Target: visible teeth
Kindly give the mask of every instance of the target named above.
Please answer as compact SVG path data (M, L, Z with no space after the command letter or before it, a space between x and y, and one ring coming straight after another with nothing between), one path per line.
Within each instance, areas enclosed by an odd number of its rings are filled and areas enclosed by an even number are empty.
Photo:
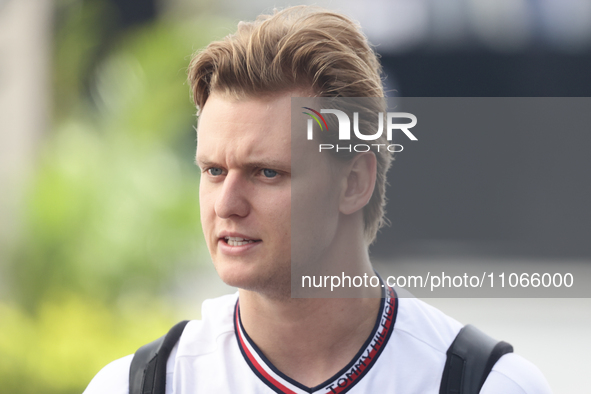
M239 241L243 241L246 239L239 237L226 237L226 240Z
M250 240L249 241L245 241L241 242L237 241L228 241L227 243L231 246L239 246L249 244L255 242Z
M240 246L255 242L252 240L251 240L239 237L225 237L226 241L227 241L228 245L233 246Z

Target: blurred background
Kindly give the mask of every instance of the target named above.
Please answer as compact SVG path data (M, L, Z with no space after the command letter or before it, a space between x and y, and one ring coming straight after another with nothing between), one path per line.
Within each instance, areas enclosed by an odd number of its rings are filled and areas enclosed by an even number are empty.
M199 318L202 299L233 291L220 283L212 269L201 234L198 205L198 171L194 164L196 114L185 82L187 65L194 51L234 31L236 23L289 4L285 1L173 0L0 0L0 371L1 393L80 393L101 367L159 336L180 319ZM469 143L490 144L489 155L470 157L470 144L440 140L441 150L414 150L412 155L399 156L390 175L389 209L392 226L383 230L371 254L384 267L399 259L520 259L591 263L590 156L591 132L565 142L556 136L539 136L538 144L520 144L516 149L502 150L502 141L473 137ZM365 1L315 1L357 19L382 57L389 96L548 96L591 97L591 0L377 0ZM494 336L512 342L518 352L542 368L555 392L590 392L584 379L589 368L591 304L588 300L458 300L427 300L464 323L474 323ZM518 179L500 176L528 162Z

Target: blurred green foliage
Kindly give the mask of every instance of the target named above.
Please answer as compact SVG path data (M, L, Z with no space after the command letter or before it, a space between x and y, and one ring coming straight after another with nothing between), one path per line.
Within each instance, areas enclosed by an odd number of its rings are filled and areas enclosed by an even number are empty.
M59 3L54 55L54 122L42 145L36 175L28 193L22 236L11 252L4 271L8 274L8 298L0 302L0 393L80 393L100 368L114 359L131 353L141 345L165 333L177 317L173 306L163 302L174 278L187 267L197 264L204 247L200 227L198 193L199 173L193 162L195 143L195 111L186 82L186 69L192 52L224 34L224 22L210 16L181 21L161 20L114 35L108 34L110 11L101 1L73 1Z
M135 307L112 309L97 301L84 298L77 294L64 294L62 298L54 297L50 300L39 303L37 313L34 317L17 307L0 304L0 371L1 393L35 394L39 393L58 394L80 394L94 375L109 362L133 352L140 346L151 341L166 332L175 320L167 306L153 299L149 310Z

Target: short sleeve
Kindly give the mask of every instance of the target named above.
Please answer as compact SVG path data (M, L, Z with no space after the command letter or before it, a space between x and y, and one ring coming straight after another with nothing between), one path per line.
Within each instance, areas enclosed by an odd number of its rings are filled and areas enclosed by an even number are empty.
M496 394L500 393L507 394L551 394L552 392L545 378L539 369L533 364L517 354L509 353L500 358L493 368L482 388L479 394Z
M89 384L83 394L129 394L129 373L131 362L133 355L130 355L114 361L102 368Z

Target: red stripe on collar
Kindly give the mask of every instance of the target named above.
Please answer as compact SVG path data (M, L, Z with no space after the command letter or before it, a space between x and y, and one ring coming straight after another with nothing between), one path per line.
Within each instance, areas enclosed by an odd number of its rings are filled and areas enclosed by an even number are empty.
M393 331L397 313L397 301L395 291L391 288L387 288L386 298L382 300L381 310L371 334L357 354L343 369L322 384L312 388L307 387L283 374L270 363L244 330L241 323L239 309L239 301L237 301L235 309L235 330L239 347L245 359L255 374L268 386L277 393L294 394L310 393L327 394L345 394L364 377L375 363L386 345Z

